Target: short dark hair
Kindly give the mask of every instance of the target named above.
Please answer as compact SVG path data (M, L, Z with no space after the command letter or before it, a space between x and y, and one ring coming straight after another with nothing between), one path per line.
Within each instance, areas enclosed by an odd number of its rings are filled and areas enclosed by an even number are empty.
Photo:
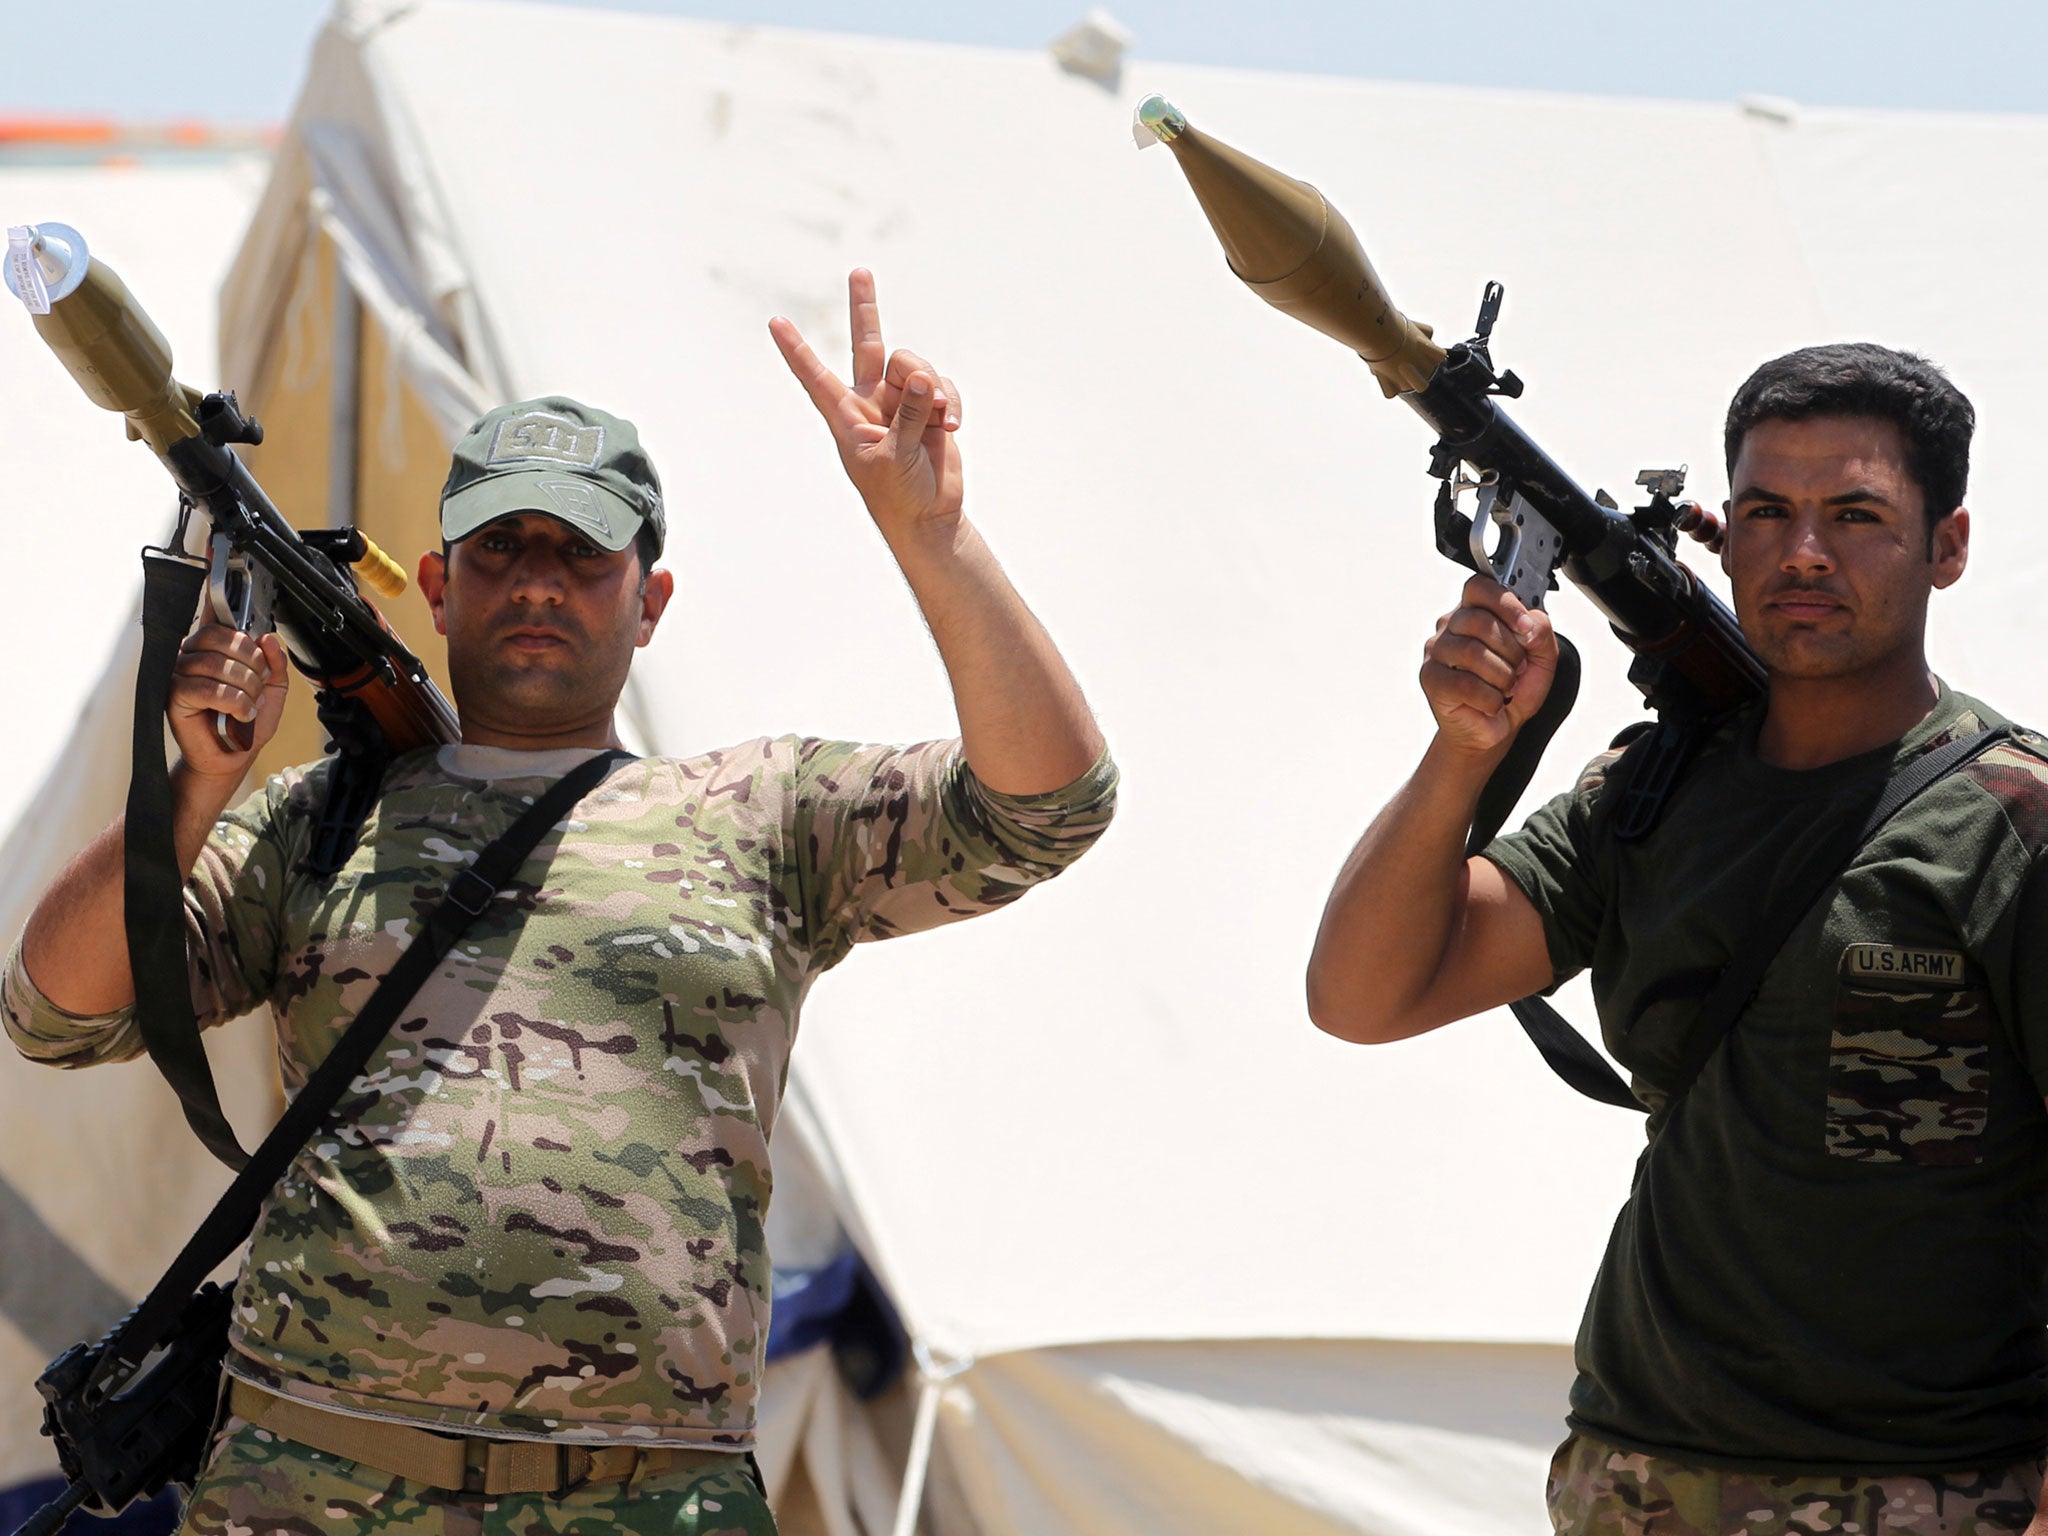
M1870 343L1843 343L1805 348L1771 360L1755 370L1734 395L1725 420L1724 445L1730 477L1747 432L1763 422L1830 416L1872 416L1897 425L1905 444L1907 470L1922 492L1929 529L1964 503L1975 414L1972 405L1938 366L1918 355Z

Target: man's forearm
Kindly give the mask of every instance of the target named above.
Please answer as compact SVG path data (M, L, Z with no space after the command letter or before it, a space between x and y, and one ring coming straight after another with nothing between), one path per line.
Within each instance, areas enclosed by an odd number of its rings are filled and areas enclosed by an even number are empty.
M974 527L963 517L892 550L917 599L950 678L967 760L982 783L1002 793L1031 794L1052 791L1074 781L1101 757L1104 741L1079 687L1047 632L1023 601Z
M23 933L23 963L38 989L59 1008L79 1015L109 1014L135 1000L123 914L125 818L118 818L62 870L31 913ZM172 772L175 807L174 836L181 875L190 873L215 822L231 802L240 782L205 778L178 766Z
M1447 1020L1416 1013L1435 983L1467 907L1469 876L1464 848L1478 800L1494 761L1447 747L1439 736L1417 770L1370 825L1345 862L1326 905L1308 970L1309 1012L1316 1023L1329 1032L1356 1041L1398 1040Z

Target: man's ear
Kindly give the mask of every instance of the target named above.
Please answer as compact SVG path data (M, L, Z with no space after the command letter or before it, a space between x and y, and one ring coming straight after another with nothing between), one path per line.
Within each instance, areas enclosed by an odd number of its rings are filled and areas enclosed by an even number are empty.
M662 614L674 594L674 578L668 570L658 568L650 572L641 593L641 612L636 647L644 647L649 644Z
M445 637L444 598L447 576L446 560L439 551L428 550L420 558L416 575L418 587L429 605L437 633Z
M1729 549L1734 529L1734 520L1732 514L1732 500L1724 500L1721 506L1723 529L1722 541L1718 556L1721 569L1725 575L1731 575L1729 561L1730 557Z
M1959 579L1967 565L1970 519L1967 509L1959 506L1933 526L1930 538L1930 559L1933 569L1932 585L1937 589L1946 588Z

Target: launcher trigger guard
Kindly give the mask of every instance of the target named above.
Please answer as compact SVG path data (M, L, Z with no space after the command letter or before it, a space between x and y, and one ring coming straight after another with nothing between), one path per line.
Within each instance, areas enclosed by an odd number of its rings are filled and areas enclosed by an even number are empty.
M235 548L226 535L216 530L210 537L207 607L214 622L259 637L274 630L275 580L268 569ZM223 748L231 752L247 751L253 740L253 726L217 711L214 716L215 735Z
M1469 549L1475 569L1488 570L1529 609L1543 608L1546 594L1556 586L1555 571L1565 558L1562 536L1520 493L1489 470L1477 483L1477 500L1469 535ZM1487 546L1488 530L1497 530L1497 539L1490 550Z

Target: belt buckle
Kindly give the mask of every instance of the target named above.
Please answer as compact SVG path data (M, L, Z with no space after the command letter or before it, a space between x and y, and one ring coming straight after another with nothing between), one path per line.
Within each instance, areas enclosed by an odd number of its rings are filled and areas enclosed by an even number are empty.
M564 1474L565 1446L558 1441L484 1440L483 1493L493 1498L510 1493L536 1493L548 1496L560 1495L567 1480Z
M618 1477L599 1479L600 1460L590 1447L556 1442L524 1442L472 1437L465 1440L465 1462L462 1490L465 1494L498 1497L508 1493L537 1493L554 1497L564 1496L599 1480L622 1480ZM534 1461L544 1456L553 1463L548 1487L535 1487ZM635 1449L630 1467L636 1471L643 1453Z
M559 1466L562 1479L557 1490L558 1495L566 1495L581 1489L590 1483L597 1464L596 1456L584 1446L566 1445L559 1448Z

